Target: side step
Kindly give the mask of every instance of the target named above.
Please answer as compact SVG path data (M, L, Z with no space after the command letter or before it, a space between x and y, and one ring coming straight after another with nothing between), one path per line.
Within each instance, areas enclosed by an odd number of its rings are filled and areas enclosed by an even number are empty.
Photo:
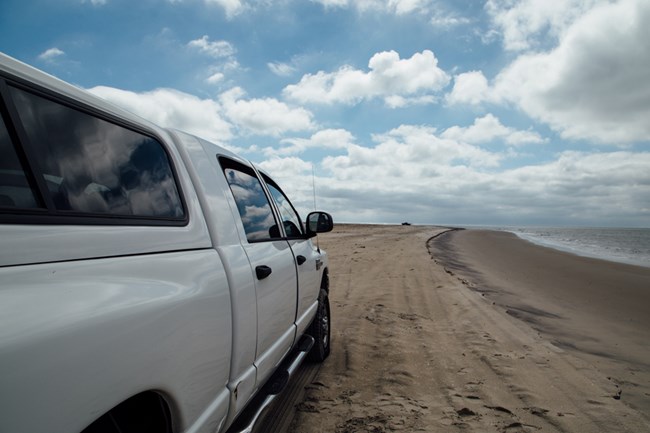
M308 335L304 335L294 349L292 353L280 366L260 391L249 404L239 418L228 431L228 433L252 433L257 423L276 398L285 388L291 378L305 359L315 342L314 338Z

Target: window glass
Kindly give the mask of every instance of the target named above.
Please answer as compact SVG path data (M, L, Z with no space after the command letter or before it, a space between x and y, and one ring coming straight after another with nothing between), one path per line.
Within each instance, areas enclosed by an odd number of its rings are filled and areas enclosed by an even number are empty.
M28 181L23 167L17 155L3 119L0 116L0 207L25 208L39 208L36 197Z
M257 177L250 173L237 169L226 167L224 172L238 208L244 227L248 241L257 241L273 239L281 237L280 233L268 200Z
M287 237L301 237L303 234L301 221L297 213L288 199L278 187L265 176L265 180L267 183L268 188L279 211Z
M183 208L167 154L159 142L152 138L63 105L10 86L11 93L17 110L57 210L110 215L172 218L177 219L183 217Z

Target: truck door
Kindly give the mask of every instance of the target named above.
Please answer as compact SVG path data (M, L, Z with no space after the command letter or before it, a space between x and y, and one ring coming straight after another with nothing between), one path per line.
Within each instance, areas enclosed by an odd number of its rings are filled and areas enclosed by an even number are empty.
M295 336L294 320L297 300L297 277L292 251L275 218L272 208L261 184L255 173L251 168L228 159L220 158L224 173L234 197L247 238L242 243L250 263L256 287L257 313L257 344L255 360L257 371L257 383L265 381L292 346ZM256 323L253 317L250 323Z
M313 244L311 239L305 239L305 230L298 214L288 198L274 181L266 175L262 175L282 221L286 236L295 258L298 278L298 292L296 322L299 334L303 333L310 323L316 311L320 285L320 269L321 263L320 258L321 254Z

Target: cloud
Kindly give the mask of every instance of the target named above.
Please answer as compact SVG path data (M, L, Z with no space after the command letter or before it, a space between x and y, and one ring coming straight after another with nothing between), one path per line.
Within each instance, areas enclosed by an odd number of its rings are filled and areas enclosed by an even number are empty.
M650 140L650 81L647 73L650 69L650 2L643 0L622 0L615 4L607 4L595 8L576 21L565 33L558 47L547 53L522 55L497 76L494 83L494 92L498 97L516 104L529 115L548 124L568 139L586 139L601 143L620 144Z
M81 4L90 3L94 6L102 6L108 3L108 0L81 0Z
M276 75L285 77L293 74L296 70L296 68L290 65L285 63L275 62L268 62L267 65L270 71Z
M298 157L294 156L282 157L274 156L265 159L257 165L270 175L281 187L303 219L314 207L314 179L312 176L312 170L313 164ZM318 190L318 183L315 188Z
M448 75L438 67L438 61L433 53L427 49L420 53L415 53L410 59L401 59L396 51L381 52L373 55L368 64L369 71L365 72L346 65L333 73L320 72L303 76L299 83L285 87L283 94L288 98L303 103L338 103L353 104L378 97L390 98L396 96L419 96L439 91L447 85L450 79Z
M434 0L311 0L322 5L327 8L343 8L354 7L360 12L373 11L377 11L399 15L418 12L422 13L428 11L435 2Z
M510 0L488 0L485 5L485 9L490 17L493 25L498 32L502 35L504 48L508 50L517 51L525 50L539 46L541 41L548 39L558 39L573 23L577 19L596 5L611 3L607 0L573 0L551 1L525 0L514 2Z
M340 7L342 8L347 7L351 4L349 0L310 0L313 2L322 4L323 6L327 8Z
M507 144L515 146L526 144L538 144L546 141L538 134L532 131L523 131L504 126L497 117L489 113L483 117L476 118L473 125L469 127L464 127L454 126L449 128L442 133L441 137L472 144L487 143L497 140L502 140Z
M273 156L289 155L302 153L309 149L327 150L344 149L348 148L354 144L355 138L349 131L342 129L325 129L315 133L309 138L285 138L280 141L282 146L278 148L274 147L268 147L263 150L266 155Z
M220 72L216 72L208 77L205 81L210 84L215 84L223 81L225 76L224 75L224 74Z
M226 41L210 41L209 36L205 35L200 38L191 41L187 43L187 47L207 56L216 62L208 67L206 72L202 72L205 82L211 85L220 83L225 79L226 73L238 70L240 66L238 62L234 56L236 52L235 47L230 43Z
M65 54L66 53L58 48L54 47L48 49L42 53L38 56L39 59L46 62L53 62L57 59L65 55Z
M491 90L487 79L481 71L471 71L456 75L454 78L454 85L452 91L446 95L446 101L450 104L466 104L477 105L482 103L491 99Z
M471 71L455 76L453 90L445 96L449 104L505 103L514 105L536 120L546 123L565 139L588 140L598 143L623 145L650 140L650 82L647 78L647 72L650 68L650 3L644 0L622 0L616 3L599 4L580 17L572 20L561 33L558 46L547 52L521 54L489 83L481 71Z
M431 0L389 0L385 2L388 9L394 11L398 15L400 15L418 11L427 11L429 7L434 2Z
M88 89L93 93L158 125L182 130L225 146L235 138L233 131L234 127L246 133L275 136L286 132L307 131L315 128L310 111L300 108L293 108L272 98L243 100L244 92L238 87L223 93L218 101L211 99L201 99L195 96L172 89L158 89L148 92L139 93L101 86Z
M502 156L484 150L476 146L438 136L436 129L428 126L402 125L383 134L373 134L373 141L378 144L374 147L366 147L352 144L347 147L347 155L326 157L322 165L339 176L359 180L359 172L374 182L377 177L400 177L420 184L419 176L424 174L426 179L426 172L434 167L454 166L497 167Z
M205 4L210 5L215 5L223 8L227 18L230 19L237 15L243 11L245 6L243 0L204 0Z
M515 191L511 201L503 197L503 202L520 214L527 207L528 213L536 212L550 221L554 219L553 208L559 213L560 220L591 224L620 224L622 220L636 225L650 217L650 172L646 169L650 163L650 152L624 152L590 153L568 151L559 154L557 160L544 164L522 167L504 172L499 177L497 187L503 191Z
M289 173L290 176L304 174L308 172L311 174L312 164L297 157L283 157L285 158L275 157L264 161L259 164L261 168L270 173L275 173L274 179L278 178L278 176L282 177L282 173Z
M205 35L198 39L190 41L187 45L192 48L213 58L223 58L232 56L236 51L230 43L226 41L210 41L208 36Z
M388 108L401 108L410 106L427 105L436 103L439 99L435 96L431 95L427 95L415 97L406 97L398 95L392 95L384 98L384 102Z
M179 129L198 136L223 145L233 138L232 125L224 119L223 109L218 102L210 99L201 99L193 95L170 89L158 89L147 92L138 93L104 86L99 86L89 89L89 91L121 107L161 126Z
M471 23L471 20L465 17L461 17L453 14L445 14L439 11L438 11L431 17L430 21L431 25L439 29L447 29L461 25L465 25Z
M337 221L394 222L408 221L421 223L460 224L533 224L638 225L650 217L650 152L613 152L593 153L569 151L560 153L551 162L501 170L498 165L501 156L455 140L439 136L434 128L421 126L403 125L398 128L375 137L375 147L349 146L344 155L326 157L319 168L320 175L316 179L318 200L321 207L330 210ZM305 191L304 204L309 205L309 197Z
M241 88L234 88L222 94L220 100L226 116L239 127L253 134L277 136L286 132L305 131L314 129L313 116L311 112L303 108L297 107L291 107L284 103L273 98L253 99L243 100L244 92Z

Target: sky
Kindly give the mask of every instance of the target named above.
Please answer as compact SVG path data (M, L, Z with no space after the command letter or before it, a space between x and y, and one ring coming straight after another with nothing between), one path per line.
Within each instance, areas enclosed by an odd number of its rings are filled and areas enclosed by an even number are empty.
M314 208L314 186L316 207L330 212L336 222L411 223L448 225L650 227L650 0L11 0L1 0L0 5L0 51L106 99L164 127L177 128L215 142L258 164L280 184L303 216Z

